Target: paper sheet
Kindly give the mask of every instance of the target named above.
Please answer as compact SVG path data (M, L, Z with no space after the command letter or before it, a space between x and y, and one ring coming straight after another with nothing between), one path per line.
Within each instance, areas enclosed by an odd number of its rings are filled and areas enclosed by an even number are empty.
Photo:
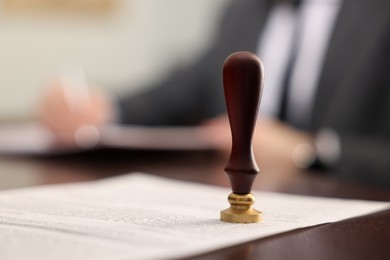
M255 207L263 212L263 222L256 224L235 224L220 222L219 211L228 207L227 199L230 189L176 181L140 174L130 174L93 182L41 187L0 192L0 260L20 259L96 259L165 259L190 256L301 227L340 220L380 210L389 207L389 203L307 197L274 193L254 192L257 199Z

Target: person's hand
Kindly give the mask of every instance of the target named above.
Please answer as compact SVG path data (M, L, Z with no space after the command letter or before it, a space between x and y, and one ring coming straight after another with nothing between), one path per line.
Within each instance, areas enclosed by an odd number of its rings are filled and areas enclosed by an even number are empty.
M271 119L260 119L257 124L253 142L254 146L254 151L260 165L271 172L288 173L297 169L297 167L301 168L306 166L305 164L311 159L314 154L314 137L310 134L296 129L282 122Z
M56 81L43 92L38 108L38 119L42 124L54 133L56 144L69 147L76 146L84 147L93 146L94 142L98 142L100 127L112 121L114 113L114 109L108 97L96 88L86 88L82 90L88 92L80 93L74 92L71 96L69 91L78 86L64 86L63 82Z
M253 139L253 147L255 156L260 167L268 172L276 172L287 173L296 169L300 162L305 160L311 156L312 150L313 137L309 134L295 129L285 124L275 120L262 118L257 121ZM226 154L230 153L231 145L231 136L229 124L227 116L222 116L208 121L204 124L211 127L208 133L210 137L216 144L216 146L221 148Z

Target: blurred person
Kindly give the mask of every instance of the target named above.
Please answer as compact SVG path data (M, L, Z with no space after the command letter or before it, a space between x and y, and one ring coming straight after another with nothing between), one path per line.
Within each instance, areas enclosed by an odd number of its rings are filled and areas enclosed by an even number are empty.
M123 124L142 125L184 125L205 124L213 127L209 134L228 151L230 138L222 87L222 65L225 58L234 52L245 50L259 54L265 65L265 86L254 141L254 148L261 168L283 171L299 168L314 168L352 178L390 184L390 61L390 2L383 0L301 0L241 0L232 2L221 22L216 41L194 64L185 68L179 68L156 85L139 94L118 97L116 102L110 101L109 97L95 90L90 93L92 97L80 112L72 112L64 105L64 95L57 83L44 94L39 113L41 121L50 128L64 136L64 140L71 142L72 133L82 124L101 126L114 122Z

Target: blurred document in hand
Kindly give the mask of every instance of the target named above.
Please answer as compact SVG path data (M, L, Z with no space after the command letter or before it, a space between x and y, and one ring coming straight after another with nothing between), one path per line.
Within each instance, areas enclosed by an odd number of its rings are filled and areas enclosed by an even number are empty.
M390 203L320 198L262 192L253 192L257 198L256 207L263 212L263 222L254 224L236 224L219 221L219 211L228 206L226 199L230 189L164 179L143 174L130 174L114 178L86 183L58 185L0 192L0 260L21 259L74 259L167 259L187 257L298 228L340 220L381 210L389 207Z
M99 147L129 149L168 150L213 150L220 149L219 144L210 138L207 132L209 131L209 127L151 127L111 125L100 129L99 136L95 146L88 149ZM56 135L47 129L35 123L27 123L23 124L16 124L0 125L0 154L58 154L70 152L75 152L83 148L72 146L63 146L55 142Z

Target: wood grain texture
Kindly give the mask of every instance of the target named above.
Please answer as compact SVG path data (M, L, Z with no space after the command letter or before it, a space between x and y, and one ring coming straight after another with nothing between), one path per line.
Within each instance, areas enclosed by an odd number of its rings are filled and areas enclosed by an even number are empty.
M250 193L253 182L259 170L254 158L252 146L252 139L257 117L258 109L262 92L263 84L263 66L260 60L255 54L248 52L238 52L231 55L225 60L223 68L223 78L225 97L230 125L232 134L232 148L230 158L225 170L230 182L233 192L237 194L243 194Z

